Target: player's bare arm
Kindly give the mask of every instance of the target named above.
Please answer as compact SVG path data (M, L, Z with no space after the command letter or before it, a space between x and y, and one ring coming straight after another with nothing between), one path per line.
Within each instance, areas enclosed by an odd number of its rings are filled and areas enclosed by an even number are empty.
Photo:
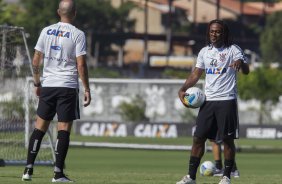
M231 65L228 66L233 68L237 71L239 71L241 69L243 74L248 74L249 72L249 66L246 62L245 64L242 60L238 60L234 61Z
M33 73L34 83L35 85L40 84L40 61L42 57L42 53L36 50L35 51L33 58L32 65Z
M77 66L79 75L85 90L84 93L84 107L88 106L89 105L91 101L91 97L89 85L88 70L86 60L86 56L84 55L77 57Z
M35 51L33 58L32 65L33 75L35 91L35 93L38 97L40 94L40 88L38 87L41 87L40 76L40 63L41 59L43 56L44 55L40 52L36 50Z
M193 71L187 78L185 82L181 88L179 89L178 94L181 101L185 106L188 106L184 103L183 99L184 101L185 92L188 88L192 87L197 83L201 76L204 70L200 68L198 68L196 67Z

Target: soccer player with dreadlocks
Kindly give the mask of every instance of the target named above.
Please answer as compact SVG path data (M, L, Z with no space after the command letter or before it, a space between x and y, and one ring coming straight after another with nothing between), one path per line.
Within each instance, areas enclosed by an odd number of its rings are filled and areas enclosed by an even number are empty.
M196 66L192 73L187 78L185 82L178 92L180 99L184 105L188 107L184 102L185 91L189 88L194 86L205 71L205 87L206 101L200 108L196 121L196 128L193 137L193 143L190 157L188 174L183 177L184 178L175 184L196 184L196 173L205 149L205 143L207 139L216 140L214 139L221 140L224 146L224 173L219 184L231 184L230 178L231 170L234 164L235 156L235 148L234 139L238 139L239 125L237 107L237 87L236 83L237 79L237 72L241 70L243 74L249 74L249 68L241 48L231 42L228 26L221 20L213 20L208 24L207 35L207 44L198 54Z

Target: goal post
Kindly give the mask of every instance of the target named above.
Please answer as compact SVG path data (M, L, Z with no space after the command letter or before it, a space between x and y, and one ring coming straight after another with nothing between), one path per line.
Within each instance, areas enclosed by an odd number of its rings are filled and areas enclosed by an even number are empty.
M31 59L27 43L25 29L22 27L4 26L0 24L0 165L20 165L25 164L30 133L33 130L36 116L35 110L37 107L38 100L30 87L31 83L26 79L30 79L32 75L32 70ZM36 165L53 165L55 159L53 145L53 131L51 131L53 127L51 126L44 139L36 160Z

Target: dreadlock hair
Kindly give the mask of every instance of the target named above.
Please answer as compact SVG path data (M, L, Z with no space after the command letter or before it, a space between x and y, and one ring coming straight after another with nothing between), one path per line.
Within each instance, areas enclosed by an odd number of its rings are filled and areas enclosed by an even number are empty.
M207 45L210 45L211 44L210 39L210 33L209 35L210 30L210 26L214 23L220 24L223 28L223 43L225 47L228 47L232 45L232 40L229 34L229 29L227 25L224 21L217 19L210 21L208 27L206 35L207 43Z

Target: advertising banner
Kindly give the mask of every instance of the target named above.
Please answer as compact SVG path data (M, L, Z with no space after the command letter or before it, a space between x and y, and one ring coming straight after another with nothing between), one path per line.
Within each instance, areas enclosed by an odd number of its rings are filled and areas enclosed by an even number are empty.
M137 137L160 138L166 138L189 137L193 136L194 124L182 123L169 123L171 122L163 123L125 123L110 121L105 122L93 121L77 121L74 125L75 134L86 136L95 136L99 137L103 136L114 137L121 137L132 136ZM282 139L282 126L278 125L241 125L239 133L240 138L263 139Z

